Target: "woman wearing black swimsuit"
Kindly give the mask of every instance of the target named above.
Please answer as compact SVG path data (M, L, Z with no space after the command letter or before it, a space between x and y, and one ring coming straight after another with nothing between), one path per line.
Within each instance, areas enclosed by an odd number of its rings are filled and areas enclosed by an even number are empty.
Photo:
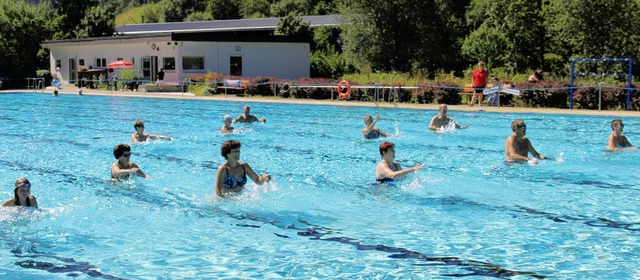
M258 176L246 162L239 162L241 145L239 141L233 140L226 140L221 147L221 155L227 160L225 163L221 164L217 171L215 189L215 193L217 196L224 197L230 194L241 192L247 182L247 176L253 180L256 184L261 185L271 180L271 176L268 174L263 174Z
M376 169L376 179L377 183L384 184L394 182L395 179L399 179L405 177L408 173L416 171L422 168L425 164L417 164L416 166L403 170L399 163L394 161L395 157L395 153L394 144L390 142L383 142L380 146L379 150L382 158Z

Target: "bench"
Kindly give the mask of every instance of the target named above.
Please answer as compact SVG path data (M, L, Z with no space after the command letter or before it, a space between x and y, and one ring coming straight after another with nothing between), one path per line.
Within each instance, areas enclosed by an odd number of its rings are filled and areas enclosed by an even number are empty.
M459 94L466 97L467 96L473 96L474 92L474 88L473 88L472 84L465 84L463 91L459 92ZM502 88L511 88L512 86L512 84L504 83L506 84L502 84ZM484 88L487 89L495 86L494 85L494 84L486 84L488 85ZM504 96L504 95L501 91L500 94ZM463 100L463 102L464 104L466 100Z
M222 84L222 86L217 86L217 89L224 89L225 96L227 94L227 90L242 90L242 96L245 96L247 87L250 81L246 79L240 80L231 80L225 79Z

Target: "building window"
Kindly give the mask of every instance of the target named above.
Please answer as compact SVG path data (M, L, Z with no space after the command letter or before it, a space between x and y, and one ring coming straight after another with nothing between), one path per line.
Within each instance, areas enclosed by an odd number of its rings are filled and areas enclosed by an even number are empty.
M204 57L186 56L182 57L182 69L185 70L204 70Z
M79 64L80 66L84 66L84 59L79 59Z
M97 68L105 68L107 67L106 58L96 58L96 62L95 64Z
M61 60L56 60L56 68L60 68L61 66Z
M164 57L163 60L163 67L161 67L165 70L175 70L175 58L173 57Z

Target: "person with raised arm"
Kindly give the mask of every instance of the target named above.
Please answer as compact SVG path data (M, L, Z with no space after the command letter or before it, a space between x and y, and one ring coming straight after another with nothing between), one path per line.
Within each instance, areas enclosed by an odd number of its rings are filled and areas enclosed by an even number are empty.
M376 139L380 137L381 136L385 137L389 137L389 134L383 131L376 127L375 126L375 125L380 118L380 114L377 114L375 120L373 119L371 115L367 114L366 114L363 119L365 124L365 126L362 130L362 132L363 138L368 139Z
M376 182L380 184L392 183L396 180L404 177L408 174L416 171L424 167L424 164L418 164L411 168L403 169L400 164L394 161L395 157L395 145L390 142L384 142L379 146L379 151L382 158L376 169Z

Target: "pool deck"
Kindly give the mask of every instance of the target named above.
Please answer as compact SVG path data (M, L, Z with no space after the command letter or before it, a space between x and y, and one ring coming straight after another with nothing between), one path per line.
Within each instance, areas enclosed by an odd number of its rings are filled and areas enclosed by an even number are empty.
M196 96L192 93L170 92L155 92L109 91L83 88L83 95L92 96L118 96L129 97L183 99L204 100L218 101L220 100L238 102L253 102L276 103L301 104L345 106L378 107L383 108L400 108L422 110L438 110L438 104L432 104L402 103L397 104L381 102L377 105L373 102L349 101L337 99L331 100L321 100L257 96L249 97L238 96L234 94L230 95ZM621 117L640 117L640 111L620 111L572 109L544 108L518 107L502 107L488 106L448 105L449 111L476 111L493 112L516 113L560 114L591 115ZM72 85L65 85L58 93L78 95L79 89ZM32 92L48 94L53 94L53 88L49 87L44 90L5 90L0 92Z

